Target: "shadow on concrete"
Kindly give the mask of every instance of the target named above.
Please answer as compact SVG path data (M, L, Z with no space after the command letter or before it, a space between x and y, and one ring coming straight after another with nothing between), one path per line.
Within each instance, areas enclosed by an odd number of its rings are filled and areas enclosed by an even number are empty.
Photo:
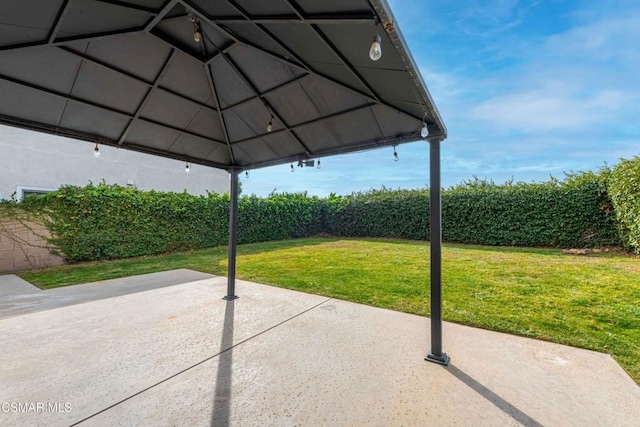
M534 419L513 405L467 374L459 369L451 363L446 369L456 378L468 386L508 415L510 416L523 425L529 427L542 427L542 425Z
M211 427L229 426L231 397L232 377L233 341L234 317L234 300L230 300L226 302L223 329L220 346L221 352L218 357L218 366L213 401L213 408L211 420Z

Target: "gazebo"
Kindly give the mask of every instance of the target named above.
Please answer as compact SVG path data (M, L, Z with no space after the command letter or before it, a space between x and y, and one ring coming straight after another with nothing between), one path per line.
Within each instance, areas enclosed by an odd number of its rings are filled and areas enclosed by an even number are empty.
M251 169L280 164L316 161L321 157L425 140L430 143L431 350L425 359L447 365L449 358L442 350L441 270L440 145L448 134L386 0L71 0L5 0L0 3L0 123L89 141L97 152L103 144L227 170L230 175L229 256L227 300L235 299L235 276L238 173Z

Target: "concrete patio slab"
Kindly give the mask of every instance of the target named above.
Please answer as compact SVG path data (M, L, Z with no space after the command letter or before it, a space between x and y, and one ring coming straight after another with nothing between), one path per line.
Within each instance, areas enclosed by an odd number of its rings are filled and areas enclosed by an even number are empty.
M224 302L226 278L214 278L83 303L0 320L3 350L0 354L0 425L154 425L207 426L216 425L455 425L602 425L637 426L640 418L640 389L609 355L447 323L443 326L445 347L453 362L446 368L423 360L429 344L428 319L420 317L242 281L237 286L238 300ZM18 407L13 404L43 403L41 410Z
M44 291L15 275L0 275L0 319L47 310L122 295L139 292L162 287L175 285L213 277L208 274L186 269L177 269L169 271L147 274L84 284L80 286L67 286Z

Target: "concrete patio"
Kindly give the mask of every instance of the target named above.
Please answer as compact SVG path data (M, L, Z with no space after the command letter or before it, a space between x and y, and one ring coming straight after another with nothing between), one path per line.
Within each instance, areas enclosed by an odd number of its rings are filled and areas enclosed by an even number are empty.
M423 360L429 346L429 319L328 298L238 280L236 301L222 301L227 279L184 270L179 270L47 291L38 290L14 276L0 276L0 360L0 426L46 425L121 426L144 425L165 426L256 425L522 425L531 426L596 425L637 426L640 419L640 389L609 355L447 323L443 326L445 349L453 360L447 368Z

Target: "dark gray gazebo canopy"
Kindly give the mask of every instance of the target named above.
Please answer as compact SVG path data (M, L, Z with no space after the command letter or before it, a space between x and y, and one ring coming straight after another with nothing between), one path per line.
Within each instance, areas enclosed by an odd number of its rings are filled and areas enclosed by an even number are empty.
M402 37L384 0L124 0L5 0L0 3L0 122L226 169L245 169L417 140L425 119L433 138L447 133ZM367 54L377 28L381 38L383 57L374 63ZM202 41L194 42L194 18L201 31ZM272 120L272 133L266 130Z
M0 5L0 123L56 134L228 170L231 174L231 194L228 299L234 299L238 171L425 139L431 143L431 238L432 350L427 359L445 365L449 358L441 351L440 278L440 144L447 132L385 0L1 0ZM382 56L377 62L369 59L369 49L376 33L380 36ZM428 137L421 137L422 127L428 126Z

